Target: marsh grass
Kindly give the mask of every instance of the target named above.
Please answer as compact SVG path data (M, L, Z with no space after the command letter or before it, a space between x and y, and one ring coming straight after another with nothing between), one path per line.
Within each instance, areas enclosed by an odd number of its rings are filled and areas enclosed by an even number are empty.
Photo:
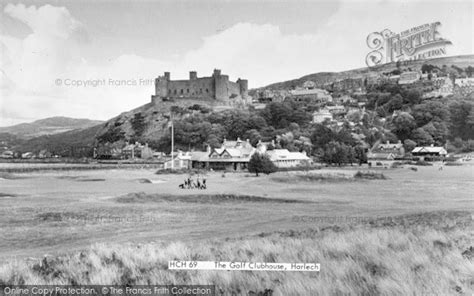
M127 285L150 284L211 284L217 286L218 295L253 295L267 291L267 295L458 295L470 294L473 290L472 275L474 271L474 264L468 256L472 251L473 233L471 213L462 212L436 212L425 214L399 216L388 221L377 219L365 223L340 227L328 227L303 231L279 232L236 239L185 243L180 242L139 244L96 244L83 251L56 257L48 257L34 261L14 261L0 267L0 284L114 284ZM314 262L322 264L320 273L306 272L198 271L172 271L167 268L168 260L207 260L269 262Z

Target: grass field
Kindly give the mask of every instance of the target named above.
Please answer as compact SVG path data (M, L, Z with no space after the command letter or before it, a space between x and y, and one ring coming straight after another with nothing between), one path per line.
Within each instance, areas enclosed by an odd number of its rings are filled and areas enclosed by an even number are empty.
M472 227L474 176L474 167L466 165L453 167L419 167L416 172L405 167L392 170L380 170L384 178L353 178L359 169L327 169L314 172L288 172L258 177L244 173L210 173L206 176L208 190L177 189L186 175L156 175L153 170L46 171L23 174L4 174L0 176L0 255L0 281L11 283L25 282L46 283L147 283L214 283L229 293L261 292L268 288L278 295L313 295L318 291L321 295L348 293L352 294L389 295L432 293L456 294L469 292L473 288L470 276L474 272L469 247L474 245ZM231 260L288 262L321 262L321 272L317 274L297 272L288 273L270 272L172 272L165 269L168 259ZM46 262L38 263L45 254L53 255ZM71 270L85 270L88 265L87 274ZM49 272L42 271L47 264ZM294 290L303 287L309 290Z

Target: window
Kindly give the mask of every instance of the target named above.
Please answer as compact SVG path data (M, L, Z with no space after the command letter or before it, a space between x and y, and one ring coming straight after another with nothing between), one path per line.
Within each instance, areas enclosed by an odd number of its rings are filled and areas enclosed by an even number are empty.
M209 91L206 87L206 93L210 92Z
M203 90L202 92L202 88L200 88L200 92L202 95Z
M191 90L187 89L187 93L191 92L189 91Z
M177 94L177 90L175 88L174 92L175 96Z
M184 92L184 90L182 88L180 92L182 95Z

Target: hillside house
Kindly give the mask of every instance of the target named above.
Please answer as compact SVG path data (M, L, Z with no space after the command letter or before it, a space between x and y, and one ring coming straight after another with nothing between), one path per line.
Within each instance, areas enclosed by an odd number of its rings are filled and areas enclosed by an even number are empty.
M326 106L327 110L328 110L334 115L342 115L346 113L346 108L344 106L340 105L335 105L337 106Z
M133 159L137 158L148 159L153 157L153 155L154 151L149 147L147 143L145 145L138 143L140 142L136 142L133 144L127 144L122 150L122 157L125 159Z
M421 157L419 159L423 160L435 158L441 158L446 157L448 153L447 152L445 148L441 147L437 147L432 144L431 146L419 147L415 147L411 152L413 156Z
M454 84L454 89L453 89L455 93L463 95L468 95L474 92L474 78L456 78Z
M414 71L407 71L409 72L404 72L400 74L400 77L398 81L398 84L411 84L416 82L420 80L421 76L422 75L418 72Z
M358 100L348 95L344 95L338 98L337 97L337 101L342 104L357 104Z
M290 97L291 97L296 101L309 101L317 103L330 102L332 102L333 99L329 92L325 90L317 88L310 88L308 89L299 89L291 90L290 93Z
M390 166L394 160L403 158L405 155L405 150L403 145L400 140L398 143L391 143L388 141L385 143L376 143L369 151L367 155L369 166Z
M332 121L333 119L333 114L327 108L323 108L318 111L313 112L313 117L312 122L315 123L322 123L326 121L327 120Z

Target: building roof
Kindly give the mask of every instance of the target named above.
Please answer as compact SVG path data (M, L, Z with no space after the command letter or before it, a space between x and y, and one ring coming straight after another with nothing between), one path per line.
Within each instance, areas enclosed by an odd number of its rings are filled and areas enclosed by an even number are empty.
M424 146L426 147L415 147L412 151L412 153L430 153L443 154L447 154L447 151L442 147L428 146Z
M392 160L399 156L392 152L376 152L378 153L369 152L367 156L368 159L373 160Z
M191 160L194 161L204 161L208 160L209 153L207 152L199 151L195 151L191 153Z
M387 143L376 143L373 147L369 152L367 156L371 159L392 159L396 157L403 157L405 153L403 144L401 142L395 143L385 142Z
M290 152L289 150L285 149L273 149L275 150L270 150L266 152L272 161L285 160L310 160L310 158L306 155L300 152Z
M291 89L290 94L295 96L302 95L327 95L327 91L321 89L315 88L313 89L298 89L292 90Z
M332 116L332 113L328 110L330 109L324 108L323 108L318 111L313 112L313 116L324 116L322 115Z
M239 138L235 141L231 141L224 139L221 149L224 148L253 148L248 140L244 141L243 141Z

